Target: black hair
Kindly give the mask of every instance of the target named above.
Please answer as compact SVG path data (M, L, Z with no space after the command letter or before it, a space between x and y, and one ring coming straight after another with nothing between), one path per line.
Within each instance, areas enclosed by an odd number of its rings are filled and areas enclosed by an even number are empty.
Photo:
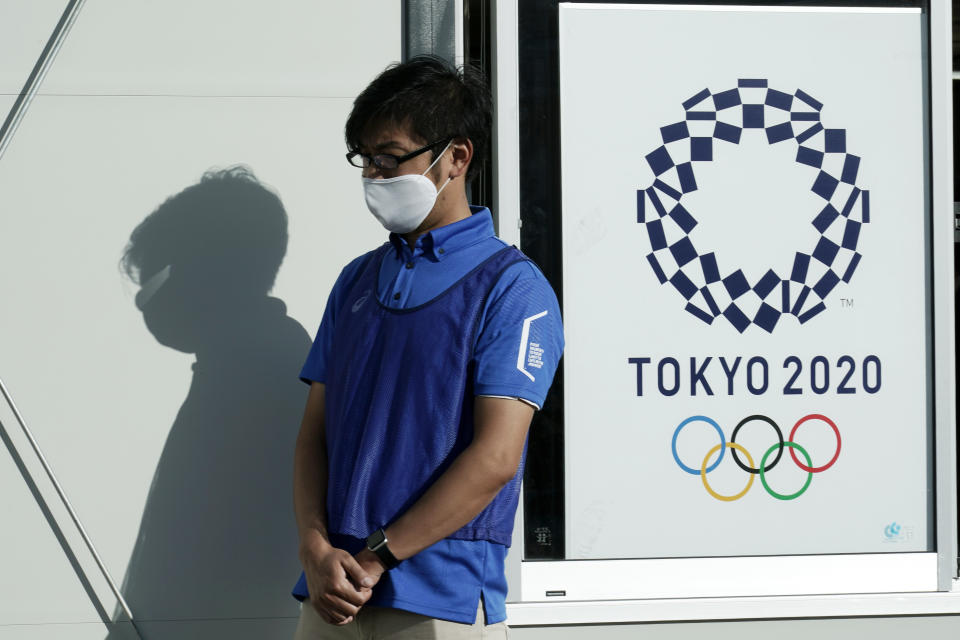
M345 139L349 150L356 150L371 126L395 125L408 127L411 134L426 144L451 137L468 139L473 143L474 154L466 178L470 181L480 172L488 152L492 120L490 91L486 79L480 70L470 65L457 67L437 56L421 55L402 63L391 65L371 82L356 99L345 126Z

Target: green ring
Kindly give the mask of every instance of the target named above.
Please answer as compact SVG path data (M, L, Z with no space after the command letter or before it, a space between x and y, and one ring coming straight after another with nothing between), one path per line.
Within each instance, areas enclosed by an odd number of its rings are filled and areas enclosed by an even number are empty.
M785 441L782 445L779 443L772 445L765 453L762 458L759 466L761 483L769 494L775 498L782 500L791 500L796 498L803 494L808 488L813 477L813 473L808 471L808 477L806 482L800 490L793 494L786 495L780 494L772 490L768 484L765 478L764 468L768 457L772 452L782 446L792 447L800 451L807 461L807 467L812 467L812 461L808 453L799 445L793 442Z

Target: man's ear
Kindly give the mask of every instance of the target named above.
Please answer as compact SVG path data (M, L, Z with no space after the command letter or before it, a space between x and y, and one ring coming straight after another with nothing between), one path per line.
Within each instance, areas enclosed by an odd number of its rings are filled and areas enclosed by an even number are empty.
M448 176L453 179L465 176L472 160L474 151L472 143L469 138L455 138L450 145L451 157L450 171Z

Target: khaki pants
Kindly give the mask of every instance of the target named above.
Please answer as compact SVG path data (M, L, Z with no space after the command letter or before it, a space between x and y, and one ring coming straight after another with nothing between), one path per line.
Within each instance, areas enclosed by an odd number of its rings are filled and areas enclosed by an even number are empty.
M459 640L463 639L506 640L508 636L508 626L503 622L485 626L482 600L478 608L476 622L472 625L441 620L397 609L377 607L363 607L352 622L342 626L330 625L323 620L309 601L304 601L293 640Z

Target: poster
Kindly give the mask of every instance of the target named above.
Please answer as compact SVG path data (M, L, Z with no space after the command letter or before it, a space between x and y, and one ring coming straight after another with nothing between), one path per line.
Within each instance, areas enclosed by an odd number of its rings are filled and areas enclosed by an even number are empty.
M567 558L590 559L927 551L933 548L929 396L925 113L920 10L706 7L562 3L559 12L565 381Z

